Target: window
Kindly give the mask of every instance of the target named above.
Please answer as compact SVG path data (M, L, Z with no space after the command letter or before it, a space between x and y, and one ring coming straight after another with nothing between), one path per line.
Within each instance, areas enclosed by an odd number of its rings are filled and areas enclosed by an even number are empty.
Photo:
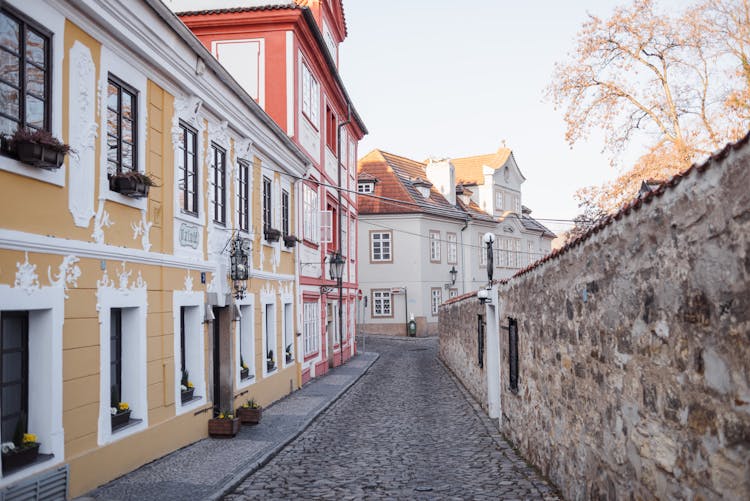
M319 123L319 117L320 99L319 84L312 75L307 65L302 64L302 109L303 113L317 129Z
M214 222L222 225L226 225L226 154L225 150L212 143L211 148L211 172L213 173L214 195L213 206L214 204L214 213L213 218Z
M51 56L50 33L24 17L4 7L0 12L0 95L0 133L12 135L17 129L22 128L50 130L50 103L51 75L50 66Z
M342 219L342 225L341 232L342 230L341 245L341 250L342 256L349 256L349 250L348 243L349 245L348 230L348 225L349 219L345 214Z
M264 232L268 232L272 227L272 206L271 208L272 200L272 184L270 179L264 176L263 179L263 197L262 202L263 228Z
M454 288L450 288L452 289L449 289L449 300L458 296L458 289Z
M454 233L447 233L447 264L457 264L457 235Z
M320 240L324 243L332 243L334 238L333 223L333 210L326 210L324 211L320 211Z
M268 303L263 305L264 310L263 325L266 354L266 372L269 373L277 369L278 365L279 355L276 351L276 330L275 305L272 303Z
M198 215L198 166L197 143L197 134L195 130L180 121L180 129L182 136L177 157L178 157L178 184L180 192L181 211L195 215Z
M304 356L308 357L318 352L319 350L319 322L320 314L318 304L317 302L305 302L303 305L303 344Z
M518 358L518 335L517 320L508 316L509 348L508 356L509 366L509 382L510 390L514 393L518 394L518 381L519 377Z
M505 267L509 266L509 257L508 253L509 243L508 238L502 237L497 239L498 243L498 267Z
M391 243L392 235L390 231L386 232L370 232L370 242L371 262L392 262L392 254Z
M520 195L514 195L513 200L513 209L516 214L521 214L521 210Z
M496 191L495 192L495 210L498 211L503 211L504 208L503 203L503 192L498 190Z
M332 153L336 156L337 152L336 146L337 144L337 120L335 115L329 106L326 106L326 144Z
M285 303L283 306L283 331L285 363L290 363L294 360L294 356L293 311L291 303Z
M250 384L255 377L255 361L254 338L254 307L251 296L246 296L245 301L249 301L249 304L239 304L239 308L241 315L237 327L237 334L238 358L237 362L239 366L238 377L239 377L238 384L244 386Z
M438 263L441 261L440 236L440 231L429 231L430 251L430 261L433 262Z
M374 191L374 183L370 182L359 182L357 186L358 192L361 193L367 194L368 193L373 193Z
M438 315L439 306L442 302L442 290L439 288L431 288L431 312L433 316Z
M532 264L535 260L533 245L533 242L529 241L527 243L527 254L526 258L527 264L528 265Z
M116 407L122 400L122 309L113 307L110 311L110 407Z
M20 419L28 418L29 404L29 316L27 311L4 311L1 318L0 331L0 347L2 366L0 393L0 400L2 404L2 417L1 428L2 442L12 442L16 427Z
M107 171L109 176L130 171L138 171L137 162L137 91L110 73L108 84L107 111L107 154L108 164Z
M392 300L391 291L387 289L374 289L372 292L372 317L393 317L392 308Z
M238 200L239 228L242 231L249 231L249 185L250 165L245 161L239 161L238 164L239 171L238 190L237 196Z
M304 184L303 191L304 204L303 223L304 238L314 243L318 243L320 238L320 228L318 200L318 195L317 191Z
M282 232L283 236L289 235L290 218L289 207L289 192L286 190L282 190L282 196L281 194L282 204Z
M174 394L175 410L178 415L189 412L206 403L209 385L206 379L205 344L205 331L203 323L204 313L203 292L194 292L174 291L172 295L174 331L173 342L174 364ZM242 321L252 321L252 308L249 313L242 308L243 317ZM183 392L184 375L193 386L191 392L186 384ZM246 362L252 367L253 357L251 356ZM252 337L252 322L247 327ZM129 331L126 326L124 332L129 336ZM241 328L246 327L241 324Z

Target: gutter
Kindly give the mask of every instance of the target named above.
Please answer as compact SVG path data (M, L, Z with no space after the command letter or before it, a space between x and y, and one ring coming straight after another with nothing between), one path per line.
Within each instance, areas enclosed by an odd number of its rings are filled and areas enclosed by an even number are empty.
M205 64L209 68L213 71L221 82L227 85L230 89L270 131L303 165L307 166L311 163L307 156L252 98L247 92L216 59L183 22L160 0L143 0L147 5L163 19L172 29L196 54Z

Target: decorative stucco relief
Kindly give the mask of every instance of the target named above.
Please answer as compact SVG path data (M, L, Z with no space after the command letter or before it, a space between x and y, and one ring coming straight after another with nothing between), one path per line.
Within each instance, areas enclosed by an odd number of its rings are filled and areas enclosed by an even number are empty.
M104 208L104 199L101 195L100 197L94 223L94 230L91 236L97 244L104 244L104 228L110 228L114 223L110 220L108 212Z
M185 292L193 292L193 279L191 275L189 270L187 271L186 272L186 276L184 282L184 288Z
M69 255L64 258L62 262L58 267L57 273L55 277L52 276L51 267L48 267L48 278L52 287L58 287L63 288L65 300L68 298L67 291L70 285L77 287L77 280L81 275L81 271L78 265L79 259L73 255Z
M196 96L188 96L182 95L175 98L174 107L174 113L172 119L171 130L173 147L177 148L182 142L182 132L180 126L180 119L200 132L204 129L204 121L198 117L203 104L202 100Z
M88 227L91 219L94 215L95 151L98 128L95 117L96 97L97 90L96 85L95 68L89 48L77 40L69 51L70 61L69 128L72 153L68 155L69 167L69 209L77 226Z
M14 287L23 290L29 295L40 289L40 285L36 271L36 265L30 264L28 256L28 253L25 253L25 260L23 263L17 262L17 270L14 283Z
M124 293L138 291L145 291L147 288L147 283L144 281L140 269L138 272L135 280L130 285L130 278L132 270L126 270L126 264L123 260L115 281L109 278L107 270L105 269L101 279L97 281L97 303L96 307L97 311L101 310L100 300L102 291L106 289L118 290L120 292Z
M148 252L151 248L150 239L150 230L153 224L152 222L147 221L147 211L143 210L141 213L141 220L137 223L131 223L131 228L133 231L133 239L137 239L140 235L141 239L141 243L144 251Z

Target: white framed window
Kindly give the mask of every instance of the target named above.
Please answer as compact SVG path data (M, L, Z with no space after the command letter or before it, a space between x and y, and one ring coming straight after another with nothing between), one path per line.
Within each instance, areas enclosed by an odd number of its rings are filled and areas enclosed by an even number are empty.
M236 387L241 388L246 387L255 382L256 375L255 352L255 322L254 324L255 312L254 298L253 294L246 294L244 298L237 300L237 305L239 309L239 319L236 323L235 328L236 358L235 362L238 368L236 372L237 376L236 381Z
M320 241L323 243L333 243L333 211L329 210L320 211Z
M446 235L447 243L447 264L457 264L457 234L448 232Z
M275 372L279 367L280 358L283 354L278 353L277 333L276 324L276 309L275 298L272 294L261 298L262 329L263 341L264 366L263 374L268 375Z
M303 201L304 205L303 210L303 229L304 233L303 237L307 240L313 243L319 243L320 239L320 216L318 192L307 185L303 185Z
M439 306L442 302L442 289L438 288L431 288L430 305L431 303L431 313L434 317L438 315Z
M532 241L528 241L527 244L527 265L528 265L532 264L535 260L534 250L534 246Z
M374 231L370 233L370 248L371 262L392 262L393 258L392 253L392 233L389 231Z
M430 230L429 234L430 262L437 263L441 262L441 257L440 232L435 230Z
M370 182L358 182L357 187L357 191L364 194L373 193L374 191L374 183Z
M503 211L504 209L503 200L503 192L500 190L496 190L495 193L495 210L498 211Z
M284 350L284 366L293 363L295 359L294 325L293 314L293 304L290 302L284 302L282 305L282 326Z
M349 218L345 213L342 218L342 223L341 230L342 234L341 243L341 248L342 256L346 257L349 256L349 247L348 230L348 226Z
M204 316L203 311L204 298L202 292L173 291L173 310L174 332L173 340L174 358L174 394L176 414L181 414L191 411L207 402L207 384L205 372L205 350L203 320ZM184 393L182 387L185 380L192 384L192 395L188 384Z
M316 300L315 302L303 302L303 346L304 356L308 357L318 353L320 342L320 334L319 330L320 322L320 309L319 304Z
M306 64L302 64L301 68L302 78L302 112L315 127L319 129L320 92L318 81L313 76Z
M372 289L372 317L393 317L392 306L392 298L391 291L387 289Z
M480 233L478 237L479 262L480 266L486 267L487 263L487 258L486 249L485 245L483 241L483 235Z
M454 288L450 288L452 289L449 289L449 300L458 296L458 289Z
M509 256L508 252L509 244L509 240L505 237L501 237L497 239L498 245L498 260L497 267L509 267Z

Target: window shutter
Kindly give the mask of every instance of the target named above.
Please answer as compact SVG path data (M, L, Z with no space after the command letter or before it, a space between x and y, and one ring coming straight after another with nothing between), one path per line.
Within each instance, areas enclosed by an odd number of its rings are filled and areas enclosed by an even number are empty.
M321 242L324 243L331 243L333 240L333 236L332 225L333 221L332 216L332 211L325 210L321 212L321 216L320 220Z

